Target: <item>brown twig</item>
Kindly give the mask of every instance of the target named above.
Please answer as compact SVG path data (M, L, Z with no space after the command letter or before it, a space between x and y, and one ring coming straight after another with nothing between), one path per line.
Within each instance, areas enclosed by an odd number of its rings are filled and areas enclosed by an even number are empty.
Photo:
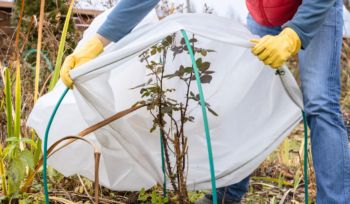
M95 204L95 201L94 203L93 199L89 194L81 178L79 174L77 174L78 177L80 182L84 189L84 190L88 197L91 201L91 202Z

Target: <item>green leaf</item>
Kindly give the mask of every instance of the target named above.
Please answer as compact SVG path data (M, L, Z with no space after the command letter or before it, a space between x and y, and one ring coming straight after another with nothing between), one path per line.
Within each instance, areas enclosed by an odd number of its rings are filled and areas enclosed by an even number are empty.
M22 197L22 195L17 193L18 194L16 194L11 197L16 199Z
M209 112L213 114L214 116L218 116L218 114L210 108L208 107L207 107Z
M68 30L69 23L72 10L74 4L74 0L70 2L70 7L66 16L66 18L64 26L62 33L61 39L56 61L56 66L52 77L50 83L48 92L49 91L51 91L54 87L58 81L62 62L63 53L65 45L67 32Z
M206 83L210 83L212 79L212 76L210 75L205 75L201 77L200 78L201 83L204 83L202 84Z
M194 70L193 69L192 67L187 67L183 70L185 74L186 73L190 73Z
M8 68L5 68L4 73L5 71L5 88L6 104L7 122L7 127L8 137L12 137L13 136L12 127L13 123L12 112L12 98L11 91L12 87L11 86L10 73Z
M204 57L207 55L207 51L203 50L200 52Z
M260 180L264 180L276 182L278 183L280 181L277 179L272 178L260 177L251 177L251 179ZM293 188L294 185L290 183L283 181L284 186L285 185L292 186Z
M294 190L296 190L299 184L301 179L299 179L300 169L298 169L295 175L294 182Z
M30 151L26 149L22 151L21 154L21 158L33 171L34 169L34 162L33 157Z
M190 95L194 97L195 96L193 92L191 90Z
M18 145L12 144L14 145L11 145L8 152L9 158L12 158L14 156L13 152L17 146Z
M169 78L169 79L174 77L178 75L172 74L169 75L164 75L163 78Z
M190 43L194 43L198 41L197 39L193 38L189 40Z
M20 70L19 65L17 65L16 76L15 96L15 112L14 129L14 137L19 138L20 138L21 119L21 91L20 74Z
M202 74L212 74L216 72L214 71L206 71L202 72Z
M279 175L278 184L278 188L281 189L282 189L282 187L285 175L282 171Z
M140 191L140 195L144 195L145 193L145 188L142 188L141 193Z
M16 193L16 191L18 191L20 183L24 180L25 176L26 168L26 166L23 161L18 158L14 158L9 162L8 167L8 180L10 185L12 185Z
M168 43L169 41L169 44L172 44L172 37L170 36L168 36L165 38Z
M163 201L164 203L168 203L169 202L169 198L167 197L165 197Z
M74 1L74 0L70 3L70 6L68 12L66 16L66 20L65 20L63 29L60 43L60 47L58 48L58 52L56 61L56 65L55 70L52 76L50 83L49 90L47 91L51 91L56 84L60 75L61 66L62 62L63 53L64 49L64 45L66 44L66 38L69 24L70 18L71 20L70 16L72 12Z
M154 48L153 50L152 48L151 54L152 56L156 54L157 52L156 48Z
M209 62L205 62L201 64L198 68L199 71L204 72L202 71L207 71L210 67L211 63Z
M163 41L165 42L162 42L162 45L165 47L169 46L169 43L167 41Z
M150 92L155 93L157 93L157 87L149 87L151 88L147 88Z
M3 200L4 200L8 197L5 195L4 195L0 197L0 201Z
M171 106L166 106L168 107L164 107L161 109L161 113L171 113L173 107Z
M161 196L159 194L158 198L159 204L163 204L163 201Z
M177 54L181 54L183 51L183 47L181 46L175 46L170 49L173 51L173 60L174 60Z
M153 191L152 194L151 202L154 203L156 203L158 198L157 199L157 195L155 191Z
M150 133L152 133L156 128L156 126L154 126L150 129Z
M3 151L1 157L2 162L7 156L9 152L9 149L12 148L10 147L14 145L8 145Z
M37 147L35 142L32 140L27 138L23 138L22 137L21 142L24 142L30 144L36 148Z
M13 142L18 141L18 138L14 137L11 137L6 139L8 142Z
M185 45L186 43L185 39L183 37L180 42L181 45Z
M202 62L202 58L198 58L196 61L197 68L199 68L201 66Z
M189 200L192 202L190 203L194 203L197 199L197 193L192 191L191 191L189 193L188 191Z
M136 102L132 107L136 107L139 103L140 102Z
M277 204L276 197L275 196L270 200L270 204Z

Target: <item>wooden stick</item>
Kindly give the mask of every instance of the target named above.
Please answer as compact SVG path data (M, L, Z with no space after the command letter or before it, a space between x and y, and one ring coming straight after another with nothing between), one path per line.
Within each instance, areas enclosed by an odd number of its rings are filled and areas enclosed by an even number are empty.
M25 38L21 49L20 52L21 53L22 53L25 45L28 39L28 38L31 28L32 25L34 20L34 16L32 16L29 27L28 26L28 30Z
M39 81L40 67L41 51L42 33L43 28L44 14L45 0L41 0L40 15L39 25L38 36L37 52L36 69L35 84L35 88L34 103L35 103L38 97Z

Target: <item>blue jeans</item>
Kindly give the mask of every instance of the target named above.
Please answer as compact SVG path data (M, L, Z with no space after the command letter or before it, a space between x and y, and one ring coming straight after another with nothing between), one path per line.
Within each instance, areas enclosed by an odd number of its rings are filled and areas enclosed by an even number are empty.
M342 0L337 0L327 17L323 25L306 49L299 52L301 83L303 95L303 101L308 125L311 131L311 147L314 167L316 175L317 195L316 200L317 204L328 204L332 203L343 204L350 204L350 155L346 128L343 123L339 100L341 87L340 72L340 61L343 32L343 7ZM217 189L218 198L222 199L225 191L225 200L240 201L247 191L250 175L240 182L229 186ZM249 14L247 18L247 28L254 34L262 37L266 35L277 35L282 31L282 27L267 27L259 25Z

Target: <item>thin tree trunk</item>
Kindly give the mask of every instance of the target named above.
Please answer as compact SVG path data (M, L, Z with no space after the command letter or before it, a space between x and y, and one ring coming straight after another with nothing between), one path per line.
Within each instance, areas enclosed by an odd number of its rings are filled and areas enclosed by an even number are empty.
M190 4L190 0L186 0L187 13L191 13ZM347 0L343 0L345 1Z

